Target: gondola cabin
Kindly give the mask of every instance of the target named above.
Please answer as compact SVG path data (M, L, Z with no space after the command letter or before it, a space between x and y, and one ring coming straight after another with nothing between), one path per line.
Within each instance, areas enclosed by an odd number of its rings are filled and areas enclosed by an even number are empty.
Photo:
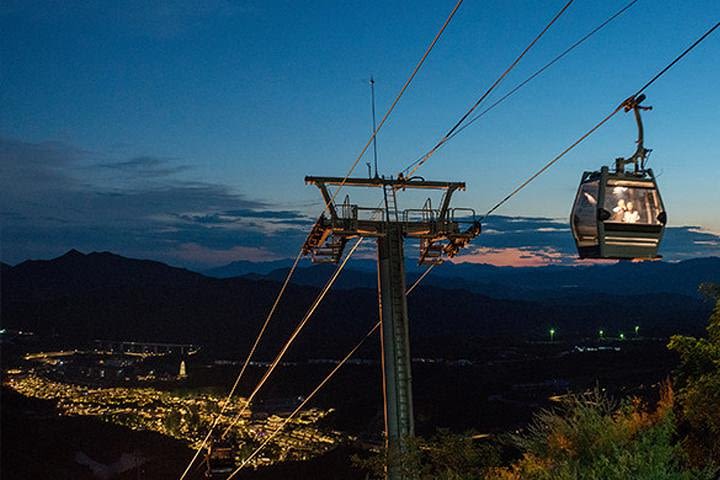
M641 174L618 172L611 173L607 166L598 171L584 173L576 196L571 216L571 226L580 258L629 259L650 259L658 257L658 250L667 218L658 187L651 169L646 170Z
M638 132L637 148L629 158L616 158L613 172L605 165L598 171L584 173L573 205L570 222L580 259L659 259L658 250L667 218L655 177L651 169L645 168L650 151L644 145L644 131L640 111L653 108L639 104L645 99L645 94L628 98L621 106L627 112L633 110Z

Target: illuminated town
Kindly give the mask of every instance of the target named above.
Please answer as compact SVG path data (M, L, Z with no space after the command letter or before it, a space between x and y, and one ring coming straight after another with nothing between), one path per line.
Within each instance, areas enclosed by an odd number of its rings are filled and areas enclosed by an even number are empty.
M139 430L155 431L170 437L186 441L193 448L198 448L210 426L222 409L226 397L179 388L167 390L144 386L100 386L66 382L51 378L56 371L42 361L41 368L13 369L6 372L4 383L22 395L55 402L58 413L65 416L93 416L105 421ZM267 465L288 460L305 460L328 451L345 437L340 433L321 429L317 424L332 411L309 408L298 414L268 443L261 456L254 457L249 464L253 466ZM245 398L235 397L224 410L217 426L223 430L235 423L228 431L227 439L236 445L236 460L242 461L244 456L253 450L279 427L295 406L287 400L271 408L266 402L263 407L244 409ZM34 355L35 360L43 355Z

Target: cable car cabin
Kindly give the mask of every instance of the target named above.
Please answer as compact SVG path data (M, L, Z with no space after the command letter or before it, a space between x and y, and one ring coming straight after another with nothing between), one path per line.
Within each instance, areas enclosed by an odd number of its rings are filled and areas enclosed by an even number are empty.
M644 130L640 112L653 109L648 106L641 106L646 96L641 94L626 99L621 106L626 112L633 111L637 126L638 136L636 150L629 158L616 158L614 173L606 165L598 172L584 172L573 207L570 222L580 258L621 259L649 259L658 258L658 249L667 219L666 214L652 170L645 167L651 150L644 147ZM631 166L632 170L628 172L625 168Z
M225 478L236 469L233 448L230 443L219 441L212 441L209 445L206 457L206 478L212 479Z
M571 226L580 258L625 259L647 259L658 258L658 250L667 218L657 185L651 169L643 170L637 173L610 172L608 167L602 167L600 172L584 172L576 197L571 216Z

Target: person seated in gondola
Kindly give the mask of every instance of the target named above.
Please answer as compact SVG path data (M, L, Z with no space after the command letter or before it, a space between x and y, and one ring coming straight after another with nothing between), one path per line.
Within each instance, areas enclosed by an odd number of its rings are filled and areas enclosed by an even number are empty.
M624 199L620 198L618 201L616 207L613 208L613 215L610 221L620 222L624 221L624 216L627 210L627 207Z
M640 218L640 215L638 211L634 209L633 202L627 202L625 211L623 215L623 223L637 223Z

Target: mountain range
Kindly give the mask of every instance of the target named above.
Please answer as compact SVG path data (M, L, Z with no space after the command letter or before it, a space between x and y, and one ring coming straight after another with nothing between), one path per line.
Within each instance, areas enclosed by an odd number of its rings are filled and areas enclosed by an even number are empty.
M512 269L468 264L444 265L436 269L408 298L414 354L420 356L473 356L477 345L501 337L520 341L544 339L550 326L556 329L558 339L594 336L600 327L611 335L640 325L645 335L664 336L679 332L701 333L711 307L696 294L699 282L720 281L720 258L703 258L673 264L660 262L579 267L544 267L528 269ZM152 261L127 258L107 252L81 253L74 250L52 260L31 260L1 269L2 327L26 330L76 343L100 339L197 343L218 355L240 356L248 349L271 306L286 270L269 268L231 278L218 278ZM339 355L362 336L378 318L376 274L369 269L375 263L367 260L363 267L343 272L337 289L331 291L290 352L290 358L313 358ZM328 277L332 265L299 268L279 307L259 351L260 358L269 358L298 322Z
M676 262L623 262L582 266L510 267L501 267L485 264L447 262L433 269L433 273L423 278L423 285L449 289L461 288L497 298L545 300L551 298L561 298L572 301L574 297L584 297L592 294L633 295L664 293L697 296L699 283L720 281L720 257L708 257ZM230 278L236 276L258 280L283 281L290 267L291 260L262 263L238 262L202 273L219 278ZM377 282L376 261L362 259L350 262L336 283L336 288L349 289L361 287L375 289ZM293 283L321 287L335 269L334 265L321 264L297 268L293 276ZM406 271L409 285L425 270L411 262L406 262Z

